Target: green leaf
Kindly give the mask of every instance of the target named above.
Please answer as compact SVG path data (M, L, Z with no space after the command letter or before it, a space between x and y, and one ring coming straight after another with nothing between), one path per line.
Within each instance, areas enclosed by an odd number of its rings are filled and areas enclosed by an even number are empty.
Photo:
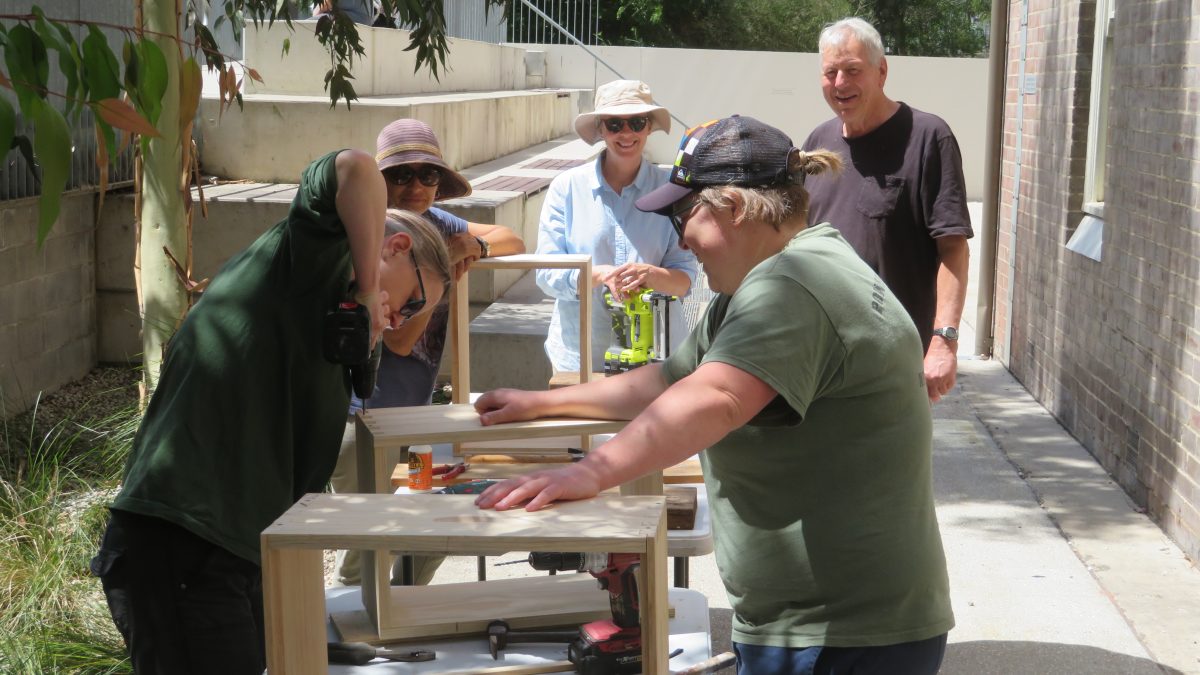
M31 29L24 25L17 25L8 32L9 44L5 52L5 60L14 89L17 95L20 108L26 118L33 119L34 101L39 101L44 98L49 75L49 66L46 56L46 48L40 37Z
M139 75L138 92L142 111L151 124L157 125L163 106L163 98L166 92L168 83L168 75L166 59L160 47L154 42L148 38L144 38L138 43L139 61L141 68Z
M83 42L83 63L84 87L90 100L102 100L119 97L122 91L119 76L119 64L108 43L107 39L97 26L89 26L89 34ZM110 158L115 158L118 153L115 133L111 126L97 118L96 122Z
M8 99L0 95L0 161L5 157L10 150L13 143L16 125L16 113Z
M37 131L34 140L34 150L42 169L42 189L39 201L39 216L37 246L40 248L59 214L62 194L67 182L70 171L72 146L69 128L62 114L48 104L39 100L36 106L34 118Z
M79 73L80 67L77 50L73 51L74 40L70 33L64 26L46 21L38 9L35 27L37 32L44 42L46 46L58 53L59 68L66 81L66 90L65 94L67 99L64 112L68 115L82 103L76 100L80 81Z
M197 21L193 26L194 31L198 45L204 54L206 66L210 69L215 69L224 72L224 58L221 54L214 37L208 27Z
M118 97L121 91L119 62L109 46L106 38L97 26L90 25L88 37L83 41L83 65L84 79L89 92L89 99L96 100Z
M12 147L18 149L25 161L27 167L31 173L35 181L35 187L40 189L41 183L41 179L35 168L37 164L32 145L27 135L16 135L12 141Z
M122 59L125 66L123 81L124 90L128 93L137 108L141 108L139 83L140 77L139 51L129 39L122 44Z
M286 56L290 50L290 38L286 38L283 40L282 55Z

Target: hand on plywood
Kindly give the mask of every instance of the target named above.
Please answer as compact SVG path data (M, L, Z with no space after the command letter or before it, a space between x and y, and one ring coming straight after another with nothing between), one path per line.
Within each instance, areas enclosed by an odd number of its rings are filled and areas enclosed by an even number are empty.
M493 508L497 510L506 510L528 502L525 506L526 511L536 511L556 501L585 499L596 496L600 490L599 480L589 468L581 464L572 464L560 469L541 471L505 480L488 488L474 502L481 508Z
M474 404L476 411L480 413L480 421L483 426L530 420L545 416L538 403L538 392L527 391L514 389L497 389L485 393L478 398Z

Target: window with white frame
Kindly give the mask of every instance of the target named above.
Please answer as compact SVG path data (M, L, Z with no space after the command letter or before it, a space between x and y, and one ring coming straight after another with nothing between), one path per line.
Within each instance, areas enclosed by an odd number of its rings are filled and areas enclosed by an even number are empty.
M1106 159L1110 81L1113 68L1113 28L1116 0L1096 0L1096 13L1093 52L1084 189L1084 217L1067 245L1069 249L1098 261L1101 259L1102 235L1104 214Z

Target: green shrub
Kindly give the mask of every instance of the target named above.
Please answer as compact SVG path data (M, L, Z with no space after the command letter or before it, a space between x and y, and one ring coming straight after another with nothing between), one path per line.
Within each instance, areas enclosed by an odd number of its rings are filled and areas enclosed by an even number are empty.
M21 423L4 422L0 432L0 556L0 673L130 673L123 643L111 620L98 579L90 575L88 564L98 545L138 419L136 408L131 406L99 420L87 420L79 410L77 421L65 417L44 432L38 427L36 411Z

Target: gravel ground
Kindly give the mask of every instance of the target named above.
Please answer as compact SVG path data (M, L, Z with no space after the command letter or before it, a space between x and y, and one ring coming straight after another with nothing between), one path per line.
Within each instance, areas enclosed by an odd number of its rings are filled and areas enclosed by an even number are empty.
M140 367L132 366L107 366L95 368L84 377L42 397L34 408L0 421L0 452L7 453L28 443L30 439L42 437L61 422L68 424L87 425L106 419L118 412L136 406L138 399L138 385L141 375Z

